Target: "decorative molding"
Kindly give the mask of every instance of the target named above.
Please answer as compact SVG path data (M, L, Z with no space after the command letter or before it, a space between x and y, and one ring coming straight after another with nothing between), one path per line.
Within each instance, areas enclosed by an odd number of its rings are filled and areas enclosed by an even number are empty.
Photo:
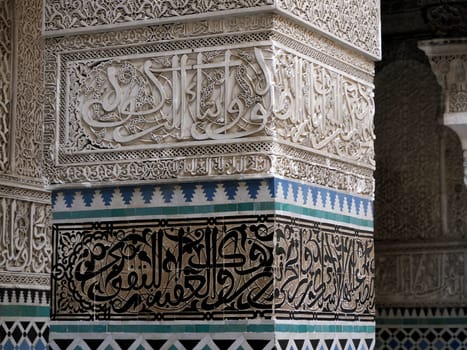
M46 0L44 8L44 34L52 36L82 32L86 33L145 26L163 23L214 18L234 16L243 16L253 13L260 15L266 13L277 13L301 21L303 25L328 36L372 57L377 59L381 57L380 26L380 10L379 1L354 0L343 2L328 1L324 3L304 2L299 2L287 0L275 0L225 1L216 0L189 2L185 1L175 2L166 0L155 3L145 0L135 0L121 4L108 4L102 1L96 0L83 3L73 2L69 4L56 0Z
M54 224L55 233L52 290L52 320L79 319L224 319L267 318L323 319L372 320L374 312L374 269L372 231L357 230L280 215L253 215L230 217L217 217L214 213L209 218L171 219L159 221L132 221L80 224ZM297 271L296 258L303 257Z
M455 38L453 39L440 39L423 41L419 42L419 48L423 50L429 58L432 69L436 76L439 84L443 90L445 107L444 116L444 124L454 130L459 137L464 153L464 181L467 187L467 72L467 38Z
M50 204L50 192L43 189L38 189L21 184L9 182L2 182L0 179L0 198L4 197L12 199L18 199L24 201L29 201L42 204Z

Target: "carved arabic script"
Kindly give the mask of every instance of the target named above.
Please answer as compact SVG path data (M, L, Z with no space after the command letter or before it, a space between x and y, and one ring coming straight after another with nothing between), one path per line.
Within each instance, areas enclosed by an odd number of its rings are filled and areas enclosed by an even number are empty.
M271 111L270 83L265 54L261 49L214 51L194 53L189 51L178 54L126 61L112 60L97 64L91 63L86 66L75 64L70 66L72 79L78 85L74 91L76 97L72 110L72 127L77 131L81 125L92 144L83 143L82 147L92 147L111 148L136 144L150 144L188 139L200 140L234 138L252 135L263 129L270 119ZM75 141L72 136L69 142Z

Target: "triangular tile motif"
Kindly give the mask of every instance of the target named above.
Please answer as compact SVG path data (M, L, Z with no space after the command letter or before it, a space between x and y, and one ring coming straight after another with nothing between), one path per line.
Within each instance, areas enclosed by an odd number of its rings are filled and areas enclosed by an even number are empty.
M294 340L297 350L302 350L303 348L304 340L302 339L296 339Z
M162 347L167 341L166 339L146 339L146 342L150 345L152 349L157 350L161 349Z
M299 189L299 183L298 183L294 181L292 181L291 184L292 186L292 190L294 202L297 202Z
M331 209L335 209L337 194L335 191L329 191L330 200L331 208Z
M270 341L271 340L253 339L247 339L248 346L249 345L250 345L252 349L263 349L267 346Z
M316 350L318 349L319 341L318 339L312 339L311 338L310 343L312 347L312 350Z
M184 183L180 185L181 187L182 192L186 202L192 202L194 193L195 193L196 188L196 184L194 183Z
M261 179L250 179L245 181L247 186L248 192L250 199L256 199L257 197L258 192L261 185Z
M114 192L114 188L108 187L107 188L103 188L100 190L100 194L105 206L110 206L113 198Z
M165 203L170 203L174 194L174 186L169 184L165 184L167 185L161 185L160 188L161 193Z
M62 350L64 350L68 348L69 346L73 341L73 339L54 339L54 341L58 347Z
M313 206L316 206L317 205L318 195L319 191L318 188L315 187L311 187L312 200Z
M51 196L51 204L52 208L56 208L55 207L57 201L57 197L58 195L57 191L52 191Z
M119 188L122 199L126 205L130 205L132 201L132 199L134 192L134 187L130 186L123 186Z
M324 341L326 345L327 349L331 350L332 349L332 345L334 341L333 339L325 339Z
M144 185L140 187L140 191L145 204L146 203L147 204L151 203L152 200L154 195L155 187L156 186L150 185Z
M122 350L126 350L134 343L134 339L115 339L115 341Z
M283 198L279 198L285 200L289 199L288 198L289 193L289 182L283 179L280 179L279 182L282 188Z
M93 189L82 189L81 191L81 195L86 207L91 207L92 204L94 199L95 194L95 190Z
M206 182L202 184L203 192L207 201L213 201L215 197L215 195L217 191L218 184L215 182Z
M236 197L238 190L239 185L238 181L227 181L223 183L224 192L229 200L234 200Z
M275 198L277 193L276 191L277 181L279 181L275 178L271 178L266 181L270 196L272 197L270 198Z
M302 183L301 188L302 186L302 191L303 201L304 205L307 205L308 203L309 188L310 187Z
M226 339L213 339L214 344L221 350L228 350L230 347L235 341L236 340Z
M280 339L282 340L278 340L278 344L279 342L280 349L277 350L286 350L288 345L289 341L288 339Z
M88 345L91 350L97 350L97 348L101 345L104 340L102 339L83 339L86 344L87 345Z
M76 194L75 190L69 189L67 190L63 190L63 195L65 203L67 208L72 208L74 200Z
M179 340L179 342L188 350L190 350L194 349L199 342L199 340Z
M374 339L365 339L366 344L368 349L372 349L372 345L374 341Z

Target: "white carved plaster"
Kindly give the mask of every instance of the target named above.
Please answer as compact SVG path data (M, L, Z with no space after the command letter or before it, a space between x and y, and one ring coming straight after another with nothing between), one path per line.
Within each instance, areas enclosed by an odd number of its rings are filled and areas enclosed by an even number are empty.
M429 58L431 66L443 91L445 108L444 115L444 124L456 132L461 142L464 153L464 181L467 186L467 38L458 38L456 39L439 39L419 42L419 46L426 54Z
M27 0L25 1L2 1L0 7L0 119L0 286L19 288L49 288L49 276L51 265L51 217L50 194L43 189L41 149L42 151L43 55L43 42L41 36L41 22L42 0Z
M163 0L159 1L139 0L127 1L119 4L98 0L80 2L78 1L66 2L58 0L46 0L44 8L44 34L50 36L78 33L86 33L173 22L235 16L243 16L253 13L277 13L290 17L308 27L347 45L374 58L380 58L381 52L380 29L380 5L378 0L356 0L336 1L332 0L310 1L280 0L253 0L241 1L209 0L183 1Z
M7 171L9 164L9 142L11 125L10 127L11 90L11 74L12 44L11 40L12 28L12 15L9 1L2 1L0 4L0 85L0 167L0 173Z
M324 157L320 167L328 168L328 157L345 163L343 172L352 178L338 187L358 188L367 194L372 191L371 171L360 177L358 168L373 169L373 70L371 61L278 16L257 16L186 24L180 23L118 32L48 39L46 51L46 99L45 152L48 177L51 184L58 183L117 180L166 179L190 176L220 176L236 174L257 174L284 173L283 162L274 164L283 154L249 152L244 148L229 152L227 144L243 145L262 140L293 145ZM186 149L199 147L200 143L205 145L192 155L186 155ZM303 165L310 156L303 152ZM56 103L57 93L61 100Z

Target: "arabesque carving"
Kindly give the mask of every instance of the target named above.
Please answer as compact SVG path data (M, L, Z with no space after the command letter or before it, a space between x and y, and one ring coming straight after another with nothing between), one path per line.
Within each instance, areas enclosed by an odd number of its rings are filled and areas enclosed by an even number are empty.
M15 135L14 153L15 155L13 172L21 177L42 178L42 133L43 115L42 111L43 101L43 42L40 31L41 25L41 18L37 14L42 12L42 2L35 0L15 1L15 22L17 41L16 64L17 68L16 79L16 103L14 107Z
M380 7L379 0L350 0L340 1L330 0L308 1L286 0L277 0L277 6L327 34L336 37L365 52L377 58L381 56L380 29Z
M45 0L44 25L45 33L49 35L55 35L78 30L89 32L102 27L118 27L154 24L170 21L176 22L185 19L195 18L199 20L215 16L224 16L232 14L243 15L253 12L273 12L300 19L308 26L340 40L369 55L377 58L381 55L380 38L380 8L378 0L324 1L259 0L234 1L216 0L179 1L167 0L158 1L140 0L127 1L123 3L110 3L101 0L64 2L59 0Z
M10 135L11 91L11 73L12 45L11 39L12 29L12 15L9 1L2 1L0 4L0 66L0 118L0 172L4 172L7 170L9 163L9 139Z
M18 273L50 273L51 245L51 222L50 224L51 212L50 205L46 204L8 198L2 197L0 203L0 271Z

